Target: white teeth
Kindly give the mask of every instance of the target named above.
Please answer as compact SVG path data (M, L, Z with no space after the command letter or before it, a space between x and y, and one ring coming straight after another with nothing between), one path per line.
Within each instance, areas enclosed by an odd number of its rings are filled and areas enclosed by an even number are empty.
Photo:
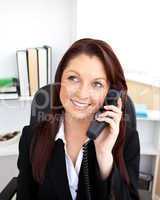
M88 106L88 104L80 103L77 102L72 100L73 104L79 107L83 108Z

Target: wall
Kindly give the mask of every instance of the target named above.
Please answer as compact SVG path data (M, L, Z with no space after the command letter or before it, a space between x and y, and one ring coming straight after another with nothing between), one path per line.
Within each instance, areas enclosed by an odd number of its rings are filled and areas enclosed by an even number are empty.
M59 61L64 52L68 47L75 39L76 35L76 0L70 0L69 1L63 0L26 0L16 0L12 1L6 0L4 1L0 1L0 22L1 26L0 49L0 77L7 76L17 76L16 54L16 50L29 48L30 47L36 47L41 46L45 44L50 45L53 49L53 79L56 68ZM0 101L0 132L13 130L18 129L22 129L24 125L28 125L30 117L30 105L31 101L5 100L7 101ZM18 169L16 168L17 156L5 156L0 158L0 192L12 177L17 175Z
M57 65L57 64L63 53L73 40L74 40L76 31L76 13L76 1L74 0L67 1L63 0L27 0L29 1L21 0L17 0L13 1L8 0L4 1L0 1L0 18L1 30L0 45L0 77L5 76L11 76L13 75L17 76L17 72L15 52L19 49L25 49L29 47L33 47L40 46L47 44L53 47L53 74Z
M135 1L121 0L120 1L114 0L110 1L106 0L78 0L77 15L77 38L86 37L91 37L98 38L102 39L106 41L113 47L121 62L126 72L130 72L142 75L141 76L141 80L146 78L150 79L150 77L160 84L160 68L157 66L160 66L159 54L160 48L160 27L156 25L159 24L160 13L159 10L159 0L133 0Z
M67 1L63 0L34 0L36 1L29 0L27 1L23 0L19 0L11 1L7 0L5 1L0 1L0 22L1 26L0 49L0 77L9 76L18 76L16 61L16 50L21 49L25 49L29 47L36 47L41 46L45 44L50 45L53 49L53 60L52 81L54 78L54 76L57 65L64 52L75 39L76 35L76 1L74 0ZM11 100L5 101L0 101L0 122L1 124L0 131L8 131L25 125L29 123L30 113L30 102L15 101ZM5 126L6 122L9 122L7 126Z

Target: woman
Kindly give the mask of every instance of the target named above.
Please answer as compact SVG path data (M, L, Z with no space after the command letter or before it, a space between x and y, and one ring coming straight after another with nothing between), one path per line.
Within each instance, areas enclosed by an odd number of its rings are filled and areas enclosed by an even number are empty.
M128 200L139 199L138 192L138 179L140 151L138 134L136 130L128 127L125 118L125 106L127 95L127 86L122 68L116 56L111 48L106 42L99 40L86 38L76 41L67 51L60 62L56 72L53 90L53 99L52 120L44 121L37 126L25 126L20 140L19 149L18 167L19 169L17 199L20 200L43 200L68 200L72 199L82 200L89 199L96 200L98 199L102 200L111 199ZM98 115L95 114L103 104L105 98L110 88L120 91L122 95L118 100L117 105L108 105L104 106L104 112ZM89 140L87 131L91 122L93 119L100 122L105 122L110 124L103 129L98 137L94 140Z

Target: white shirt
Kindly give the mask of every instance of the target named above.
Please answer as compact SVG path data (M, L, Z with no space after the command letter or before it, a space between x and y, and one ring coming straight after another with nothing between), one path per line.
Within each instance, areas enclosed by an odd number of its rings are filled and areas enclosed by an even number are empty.
M58 132L55 138L55 142L57 139L61 139L62 140L64 144L65 156L66 166L67 174L69 185L70 190L72 197L73 200L75 200L77 195L78 183L78 178L81 165L83 156L83 149L81 148L76 161L75 166L75 168L72 161L70 157L67 152L66 147L66 142L64 132L64 123L62 119L62 122ZM86 141L87 141L90 139L88 138Z

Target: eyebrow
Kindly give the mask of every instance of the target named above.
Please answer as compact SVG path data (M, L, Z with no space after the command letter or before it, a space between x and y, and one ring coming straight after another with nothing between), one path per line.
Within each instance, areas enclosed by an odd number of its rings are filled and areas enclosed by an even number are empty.
M79 75L79 76L81 75L77 72L72 70L68 71L65 73L73 72ZM102 79L106 81L107 81L106 78L98 77L100 78L95 78L95 80Z

